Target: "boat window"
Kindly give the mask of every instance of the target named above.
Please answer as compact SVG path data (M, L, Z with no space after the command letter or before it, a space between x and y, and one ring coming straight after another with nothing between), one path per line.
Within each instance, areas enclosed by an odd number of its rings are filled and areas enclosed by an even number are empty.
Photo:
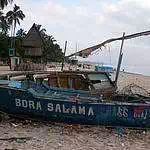
M95 89L102 89L111 87L111 83L110 82L105 74L89 74L88 76Z
M81 75L77 75L73 78L72 79L72 88L78 90L82 90L89 91L89 85L86 79L87 78L85 78Z
M108 79L106 75L104 74L89 74L88 77L90 80L94 80L107 81Z
M93 84L94 88L97 89L104 89L112 87L110 83L111 82L105 81L103 81L100 83Z
M52 87L65 88L67 88L79 90L84 90L88 91L89 89L89 85L86 80L87 79L83 77L82 74L59 74L55 75L52 75L48 77L48 85Z

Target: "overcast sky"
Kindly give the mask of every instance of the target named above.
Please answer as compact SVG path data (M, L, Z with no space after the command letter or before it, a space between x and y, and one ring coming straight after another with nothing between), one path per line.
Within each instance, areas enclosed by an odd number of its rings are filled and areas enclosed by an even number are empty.
M41 24L43 28L45 28L49 34L54 36L54 37L63 49L64 47L65 40L69 41L68 42L67 54L75 52L76 42L78 46L78 50L92 46L110 38L115 37L121 36L123 32L130 34L147 30L150 30L150 0L14 0L14 4L15 3L20 6L25 13L26 17L19 28L24 28L27 32L33 23ZM124 54L122 67L125 71L129 71L141 73L145 74L150 75L150 36L146 36L146 37L125 41L123 51L124 49ZM84 60L88 60L101 63L111 64L116 66L120 47L120 42L115 42L115 43L107 45L102 52L96 53Z

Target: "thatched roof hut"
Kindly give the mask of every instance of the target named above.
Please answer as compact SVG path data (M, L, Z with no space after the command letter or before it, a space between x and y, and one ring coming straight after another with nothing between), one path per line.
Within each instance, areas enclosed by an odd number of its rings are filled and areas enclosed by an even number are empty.
M41 26L34 23L32 27L31 27L23 41L23 46L25 50L25 56L28 57L39 57L39 58L41 57L44 46L44 42L41 35L40 30L40 28Z

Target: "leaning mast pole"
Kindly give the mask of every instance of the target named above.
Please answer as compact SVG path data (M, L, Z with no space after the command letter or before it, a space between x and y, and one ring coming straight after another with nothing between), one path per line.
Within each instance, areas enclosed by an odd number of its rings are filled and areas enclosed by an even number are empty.
M74 55L79 56L81 57L86 56L88 57L92 52L100 48L100 49L106 45L107 44L112 42L122 40L120 41L124 40L122 39L127 40L135 38L142 36L146 36L150 35L150 30L147 31L141 32L140 32L133 34L127 35L123 37L113 38L107 40L102 42L102 43L95 45L91 47L89 47L85 49L79 51L75 53L71 54L67 56L66 57L68 58L74 56Z
M117 86L118 78L119 74L122 61L123 55L123 47L124 41L125 33L124 31L122 38L122 40L120 50L118 62L116 74L115 79L115 87L117 90Z
M64 56L63 60L62 65L61 71L63 71L63 69L65 61L65 57L67 46L67 40L65 43Z

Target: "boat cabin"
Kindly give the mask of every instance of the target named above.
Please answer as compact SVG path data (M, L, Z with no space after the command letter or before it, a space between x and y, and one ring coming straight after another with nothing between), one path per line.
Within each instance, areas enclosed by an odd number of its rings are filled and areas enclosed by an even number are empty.
M93 94L95 94L102 95L107 97L112 95L115 89L114 82L111 81L110 75L109 73L101 72L84 72L68 71L64 71L62 72L51 72L47 77L42 80L42 82L46 82L50 87L55 87L59 88L72 89L77 90L88 91ZM37 81L39 80L41 83L41 75L40 77L36 77Z

